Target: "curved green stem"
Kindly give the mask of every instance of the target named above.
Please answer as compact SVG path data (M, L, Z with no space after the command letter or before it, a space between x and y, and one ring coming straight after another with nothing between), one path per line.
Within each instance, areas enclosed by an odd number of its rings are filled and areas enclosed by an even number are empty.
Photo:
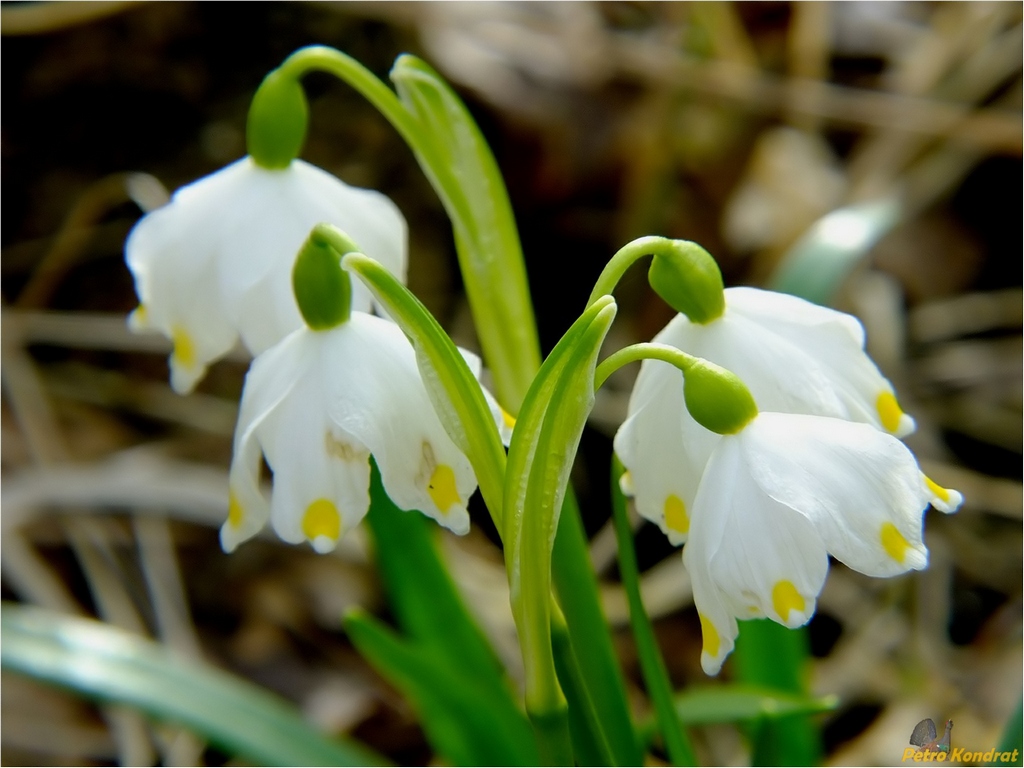
M629 363L650 359L662 360L675 366L684 372L701 360L674 347L658 343L638 343L621 349L609 356L596 367L594 387L597 391L615 371Z
M673 247L673 241L667 238L659 236L646 236L630 242L618 250L607 263L600 275L588 300L587 306L591 305L600 296L613 293L614 289L630 266L640 259L648 255L652 256L664 253L670 253Z
M419 130L418 122L408 111L394 92L361 63L338 50L324 46L311 46L300 49L291 55L282 63L279 71L297 80L314 70L332 74L350 85L368 100L388 121L416 153L429 157L434 153L432 147Z
M391 74L399 95L356 60L333 48L313 46L297 50L278 70L295 80L312 71L325 71L350 84L391 123L411 149L451 218L462 275L485 358L493 373L498 397L508 412L515 415L540 363L540 352L519 239L505 185L492 154L467 109L443 79L421 61L409 55L399 57Z

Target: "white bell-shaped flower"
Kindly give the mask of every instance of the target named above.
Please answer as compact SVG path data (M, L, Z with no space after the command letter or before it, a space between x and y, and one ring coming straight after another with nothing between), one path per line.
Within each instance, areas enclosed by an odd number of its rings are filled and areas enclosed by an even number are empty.
M133 329L158 329L172 340L175 348L170 358L172 387L181 394L190 391L203 376L208 365L226 353L240 337L252 354L260 354L303 324L292 292L290 276L295 254L316 223L333 223L349 233L365 252L404 280L406 261L406 224L400 212L388 198L374 191L350 187L328 173L298 159L282 169L267 169L246 157L177 191L169 204L145 216L131 232L125 247L126 260L133 274L140 305L130 319ZM362 285L353 286L352 308L369 312L372 298Z
M419 510L460 535L469 529L468 501L477 484L470 462L451 441L435 413L417 367L414 350L402 331L390 321L355 311L346 322L328 330L314 331L304 327L256 358L245 380L230 472L229 516L221 531L221 544L227 552L257 533L269 519L280 537L290 543L310 542L318 552L330 552L342 535L356 525L368 511L371 454L379 467L385 492L398 507ZM272 496L269 503L259 488L262 454L273 472ZM479 361L470 356L471 366L479 370Z
M869 424L901 437L914 430L914 421L899 408L893 389L864 351L864 330L856 318L788 295L746 287L725 289L725 309L721 316L703 324L690 321L684 314L677 315L653 340L706 359L734 372L747 384L760 410L826 416ZM677 546L686 540L697 485L719 437L698 425L685 409L678 371L670 364L655 360L644 361L630 399L627 418L615 437L615 450L629 473L627 483L641 516L658 524Z
M717 674L738 633L737 619L769 618L788 627L799 627L811 618L827 572L829 553L856 571L877 577L887 577L927 566L928 554L922 539L923 514L929 504L947 513L955 511L962 501L960 493L940 487L922 474L914 457L901 441L869 425L832 418L761 412L738 433L720 437L698 487L683 560L690 575L703 633L702 665L707 675Z

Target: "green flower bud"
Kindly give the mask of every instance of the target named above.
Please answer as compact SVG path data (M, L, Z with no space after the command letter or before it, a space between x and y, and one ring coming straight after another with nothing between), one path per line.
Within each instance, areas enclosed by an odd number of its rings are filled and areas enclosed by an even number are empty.
M688 411L699 424L718 434L735 434L742 430L758 413L758 408L749 390L739 377L732 372L703 359L697 357L684 371L684 397Z
M249 154L258 165L267 169L284 169L299 155L305 139L308 125L308 104L300 82L279 70L273 70L266 77L258 89L250 106L247 122L247 146Z
M351 284L349 275L341 266L341 259L344 253L359 250L352 242L347 242L351 247L341 253L337 248L337 234L330 242L316 227L305 242L297 257L292 275L293 288L297 304L307 326L313 330L328 330L348 321L351 309Z
M702 247L690 241L672 240L670 247L660 248L656 251L649 270L649 283L658 295L677 311L687 316L691 321L701 324L709 323L721 316L725 308L724 291L721 273L712 256Z

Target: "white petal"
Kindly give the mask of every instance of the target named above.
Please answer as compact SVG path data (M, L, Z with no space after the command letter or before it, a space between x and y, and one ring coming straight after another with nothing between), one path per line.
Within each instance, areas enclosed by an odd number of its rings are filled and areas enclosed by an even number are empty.
M865 342L863 325L851 315L818 305L800 298L782 293L749 287L733 287L725 291L728 308L786 336L803 329L814 328L830 328L837 332L842 332L859 347L863 349Z
M768 617L789 627L800 626L810 619L827 573L828 557L824 545L809 521L800 514L767 496L751 476L741 436L726 436L720 442L708 465L694 504L694 520L690 540L684 552L686 567L702 570L719 593L719 601L736 617L742 619Z
M237 335L224 308L218 289L215 259L208 248L194 247L182 243L179 234L182 223L179 209L173 203L144 217L131 231L125 245L126 260L134 276L141 307L131 316L130 325L133 329L157 329L174 342L174 350L170 358L173 388L180 393L187 393L204 374L208 364L226 353L235 343ZM198 229L205 230L206 220L200 219L195 223Z
M308 376L311 347L307 332L299 331L254 360L246 377L235 434L232 463L229 478L230 491L229 518L221 528L221 543L225 551L233 551L240 543L256 534L270 518L270 506L260 490L260 471L262 463L262 446L257 433L261 426L301 380Z
M330 551L345 532L356 525L365 515L369 505L369 453L360 442L331 423L328 414L327 398L330 382L326 380L323 361L326 340L324 334L301 330L285 341L301 341L307 357L299 368L300 377L261 423L257 432L268 462L274 473L271 519L278 535L287 542L296 543L307 540L320 552Z
M864 351L864 332L860 322L850 315L815 305L792 296L750 288L734 288L727 291L727 317L731 320L746 320L737 328L737 337L763 334L788 342L779 352L774 375L804 378L818 386L828 386L839 400L817 402L798 394L798 398L808 403L803 407L786 400L753 393L762 410L829 416L872 424L900 437L910 434L915 428L914 420L899 408L891 385ZM759 331L752 333L748 326L753 326ZM780 370L780 359L786 367ZM748 382L753 390L757 384ZM757 344L765 344L763 337Z
M406 224L393 202L376 192L350 187L326 172L299 160L282 170L264 170L248 159L245 188L225 211L224 230L220 253L220 276L225 299L247 346L256 354L302 324L292 293L291 273L297 253L316 223L332 223L346 232L367 256L377 259L403 281L405 273ZM370 294L359 281L353 281L353 310L366 312L371 306Z
M718 436L698 426L685 410L683 394L683 376L677 368L663 361L649 360L644 362L630 401L629 416L615 436L614 449L629 473L629 479L638 512L645 518L659 525L674 545L681 545L686 539L690 524L690 516L700 476Z
M762 413L739 434L753 478L770 497L804 515L815 528L830 553L854 569L872 576L890 576L927 566L927 552L922 539L923 514L931 498L913 455L899 440L868 425L820 417Z
M327 380L333 388L328 396L331 421L343 431L354 436L371 451L380 469L384 488L393 502L402 509L418 509L460 535L468 531L469 519L466 505L477 484L470 463L448 437L433 409L419 374L413 349L403 333L393 323L368 315L354 312L348 323L327 333L329 351L325 353Z
M235 443L229 477L229 507L228 518L220 529L220 540L223 551L233 552L240 543L254 536L263 528L270 516L270 506L259 489L262 452L256 433L257 421L236 433Z

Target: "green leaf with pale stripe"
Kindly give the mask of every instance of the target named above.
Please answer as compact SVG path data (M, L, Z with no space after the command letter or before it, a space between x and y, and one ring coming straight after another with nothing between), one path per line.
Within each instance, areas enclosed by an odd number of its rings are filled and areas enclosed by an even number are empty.
M4 669L67 688L91 698L131 706L158 720L182 725L228 753L262 765L307 765L340 766L385 765L387 761L363 746L325 736L306 723L294 707L273 694L212 666L183 660L155 642L96 621L13 604L4 604L0 612L0 660Z

